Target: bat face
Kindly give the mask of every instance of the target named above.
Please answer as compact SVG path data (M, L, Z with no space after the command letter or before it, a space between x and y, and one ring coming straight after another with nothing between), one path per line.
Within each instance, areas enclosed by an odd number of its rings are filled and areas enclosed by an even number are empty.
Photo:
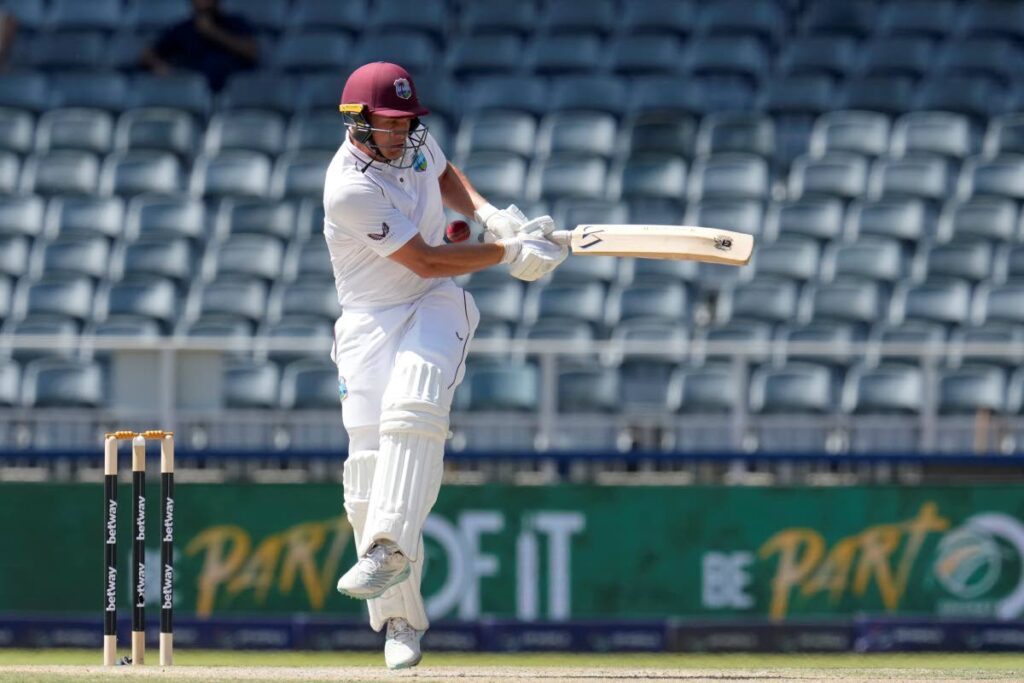
M574 254L586 254L659 259L691 260L732 265L745 265L749 260L753 249L754 239L752 235L713 228L689 226L607 224L578 225L570 234L569 243Z

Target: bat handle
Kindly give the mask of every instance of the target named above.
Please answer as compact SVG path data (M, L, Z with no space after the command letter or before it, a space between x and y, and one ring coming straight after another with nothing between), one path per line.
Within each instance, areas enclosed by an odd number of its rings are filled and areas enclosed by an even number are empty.
M555 230L548 235L548 239L557 244L565 246L570 246L572 231L568 230Z

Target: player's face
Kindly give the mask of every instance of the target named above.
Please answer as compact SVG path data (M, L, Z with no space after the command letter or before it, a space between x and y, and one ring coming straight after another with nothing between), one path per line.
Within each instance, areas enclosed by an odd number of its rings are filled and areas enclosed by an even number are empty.
M370 125L375 129L372 134L375 143L384 157L390 160L396 160L402 157L410 130L411 118L394 118L370 114Z

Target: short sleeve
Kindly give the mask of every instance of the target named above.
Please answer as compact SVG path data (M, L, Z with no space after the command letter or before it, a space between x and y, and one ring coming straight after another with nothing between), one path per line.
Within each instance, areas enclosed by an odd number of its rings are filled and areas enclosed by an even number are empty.
M436 176L439 177L444 173L447 167L447 158L440 146L436 141L432 134L429 134L429 128L426 137L425 146L427 155L436 172Z
M339 235L354 239L381 256L387 257L419 233L418 227L388 201L380 189L369 180L364 183L354 183L337 188L325 202L326 223L325 234L328 239Z

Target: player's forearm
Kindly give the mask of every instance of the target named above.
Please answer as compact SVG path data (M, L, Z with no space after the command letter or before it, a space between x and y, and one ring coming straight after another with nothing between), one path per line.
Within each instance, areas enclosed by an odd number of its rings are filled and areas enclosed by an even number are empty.
M485 198L477 192L468 179L458 168L449 162L446 171L439 177L439 182L442 199L445 206L467 217L472 218L477 208L488 204Z
M418 274L424 277L452 277L482 270L500 263L505 253L505 248L496 243L488 244L459 243L433 247L426 251L420 261Z

